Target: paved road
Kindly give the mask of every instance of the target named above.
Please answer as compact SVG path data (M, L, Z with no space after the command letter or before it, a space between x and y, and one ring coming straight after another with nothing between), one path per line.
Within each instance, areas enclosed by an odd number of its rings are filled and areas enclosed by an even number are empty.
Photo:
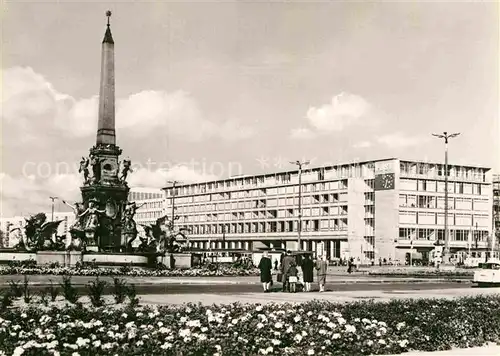
M247 293L260 293L262 289L261 285L254 278L254 283L210 283L210 281L203 283L172 283L156 281L156 283L141 283L141 281L133 280L129 281L135 284L138 294L197 294L204 293L225 295L229 295ZM425 281L417 283L405 281L396 281L381 283L378 281L368 281L351 282L347 281L331 282L327 284L327 291L341 291L345 292L366 291L384 291L388 293L396 293L408 291L431 290L444 290L458 288L464 288L469 289L473 287L470 283L442 282L440 283ZM47 282L42 280L34 283L30 283L30 289L34 291L40 291L47 288ZM87 291L86 283L82 283L83 281L96 280L92 278L75 280L75 286L82 292ZM104 292L107 294L113 293L111 279L101 278L109 283ZM278 292L281 288L281 284L276 283L273 287L274 291ZM0 284L0 290L6 289L10 288L8 283ZM54 285L59 286L59 280L54 280ZM313 290L318 290L317 284L313 284Z

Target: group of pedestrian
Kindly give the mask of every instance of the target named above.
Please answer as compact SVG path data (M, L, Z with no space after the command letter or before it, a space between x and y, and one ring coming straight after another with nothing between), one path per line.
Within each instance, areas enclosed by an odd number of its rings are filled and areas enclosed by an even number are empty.
M282 259L280 267L282 287L283 292L289 291L291 292L295 292L298 281L299 266L302 271L305 292L311 292L311 284L314 278L314 269L317 270L319 289L320 292L324 292L325 288L328 265L325 254L314 263L314 262L309 254L305 254L300 262L300 266L297 265L297 261L290 251L288 250ZM265 293L269 292L272 284L272 270L273 264L268 252L265 250L258 266L260 270L260 279ZM277 260L274 263L275 270L277 270Z

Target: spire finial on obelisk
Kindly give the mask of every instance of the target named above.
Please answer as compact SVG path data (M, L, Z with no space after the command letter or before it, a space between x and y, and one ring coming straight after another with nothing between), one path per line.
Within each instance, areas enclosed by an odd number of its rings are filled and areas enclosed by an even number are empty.
M110 18L112 14L113 13L109 10L106 11L107 21L107 25L109 28L110 24Z

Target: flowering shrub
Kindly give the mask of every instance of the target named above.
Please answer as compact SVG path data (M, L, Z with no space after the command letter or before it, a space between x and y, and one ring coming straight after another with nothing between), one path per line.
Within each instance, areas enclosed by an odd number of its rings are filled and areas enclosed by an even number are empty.
M118 268L60 267L37 266L29 267L7 266L0 266L0 275L14 275L18 274L25 275L58 275L91 276L126 276L149 277L200 277L223 276L258 276L260 271L256 268L247 269L221 265L214 269L210 269L206 267L186 269L152 269Z
M4 312L0 318L0 337L3 354L18 355L191 355L327 355L340 356L382 354L395 354L410 350L440 350L455 347L469 347L500 341L500 296L487 297L473 297L454 300L415 300L337 304L316 301L300 304L288 304L209 306L196 305L153 307L140 306L115 308L105 307L98 308L77 306L30 306L24 309L12 308Z

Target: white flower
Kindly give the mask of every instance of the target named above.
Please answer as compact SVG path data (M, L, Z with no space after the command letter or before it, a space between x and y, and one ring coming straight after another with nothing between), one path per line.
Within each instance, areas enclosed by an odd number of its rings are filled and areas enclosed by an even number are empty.
M256 311L260 312L261 310L262 312L262 307L263 306L259 305L256 307Z
M19 356L23 354L25 350L23 349L25 348L20 347L16 347L16 348L13 353L13 356Z
M190 336L191 332L189 329L182 329L184 330L180 330L179 333L180 337L185 337L183 338Z
M309 349L307 353L307 355L314 355L315 353L313 349Z
M400 347L405 348L408 344L409 343L408 340L405 339L401 341L400 340L399 345Z
M294 342L295 340L298 344L299 343L302 341L303 336L300 334L296 334L294 338Z
M337 319L337 320L340 325L342 325L346 323L346 320L344 318L340 317Z
M373 345L373 341L372 340L368 340L367 344L368 346L372 346Z
M381 339L377 342L379 342L379 344L385 345L386 344L385 340Z
M171 348L172 346L172 344L167 342L165 342L162 346L161 344L161 349L167 350Z
M191 320L187 322L187 326L192 327L201 327L201 322L198 320Z
M141 340L140 340L136 342L136 344L139 348L140 347L144 345L144 342Z
M101 345L101 341L99 340L97 340L93 342L93 346L96 348L97 348Z
M399 330L405 327L406 326L405 322L401 322L396 325L397 330Z
M77 352L73 352L72 355L73 356L79 356L81 355Z
M338 339L342 336L338 333L334 333L332 336L333 339Z
M356 328L354 326L347 324L345 326L346 332L353 333L357 332L356 331Z
M283 324L280 322L276 322L278 323L274 323L276 324L274 325L276 329L279 329L283 327Z
M279 340L273 339L272 341L273 345L275 345L276 346L281 344L281 341Z
M298 315L294 317L294 322L296 322L296 323L300 321L301 319L300 315Z
M263 324L259 322L257 325L257 328L260 329L264 327L264 324Z

